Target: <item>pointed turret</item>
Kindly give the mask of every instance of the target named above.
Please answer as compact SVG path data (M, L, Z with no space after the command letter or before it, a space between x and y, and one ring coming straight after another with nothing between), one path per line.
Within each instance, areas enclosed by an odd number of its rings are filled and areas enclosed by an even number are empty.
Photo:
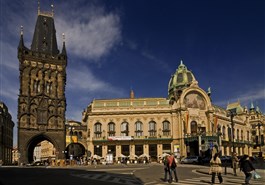
M255 108L253 102L251 102L250 108L250 112L255 111Z
M55 55L59 54L59 51L57 45L56 34L56 30L55 28L53 14L54 16L53 7L52 5L52 13L42 12L41 12L39 6L38 9L38 16L36 24L33 38L31 46L31 50L37 52L45 53L48 54Z
M256 107L256 112L258 113L262 113L259 107L257 105Z
M20 35L20 40L19 44L18 49L22 50L24 47L23 33L23 26L21 26Z
M133 89L131 89L130 94L130 98L133 99L134 99L135 95L134 97L134 93Z
M65 34L64 33L62 34L63 40L63 44L62 53L60 54L67 56L67 54L65 44Z

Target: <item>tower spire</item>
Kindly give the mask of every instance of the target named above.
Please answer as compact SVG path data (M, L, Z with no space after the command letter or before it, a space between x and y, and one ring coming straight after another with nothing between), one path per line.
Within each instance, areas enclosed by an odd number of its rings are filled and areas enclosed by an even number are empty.
M38 15L40 15L40 0L38 0Z
M54 15L54 6L55 5L51 4L52 12L52 18Z
M66 56L67 55L66 51L65 42L65 33L62 33L63 44L62 53L62 54Z
M21 49L25 48L24 47L23 34L23 27L21 24L20 31L20 40L18 48Z
M20 35L23 36L23 26L21 24Z

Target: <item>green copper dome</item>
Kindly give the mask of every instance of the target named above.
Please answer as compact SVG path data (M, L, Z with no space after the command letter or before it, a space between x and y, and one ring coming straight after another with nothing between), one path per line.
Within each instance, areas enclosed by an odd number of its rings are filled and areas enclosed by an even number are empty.
M173 74L169 82L168 87L168 93L169 99L175 98L174 93L174 92L178 92L177 93L181 91L185 88L190 86L195 79L195 78L192 72L189 70L187 68L183 63L182 60L175 73L176 74Z

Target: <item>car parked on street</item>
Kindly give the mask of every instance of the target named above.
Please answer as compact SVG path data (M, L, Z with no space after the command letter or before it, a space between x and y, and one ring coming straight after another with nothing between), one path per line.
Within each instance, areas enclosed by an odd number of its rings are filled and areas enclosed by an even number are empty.
M199 156L190 156L186 157L180 160L182 161L179 163L184 164L199 164L200 162Z
M211 159L211 157L207 156L209 157L206 157L202 158L202 164L209 164Z
M220 158L223 165L223 163L227 163L231 164L232 162L232 157L230 156L221 156Z
M45 164L41 161L35 161L35 162L25 165L27 166L45 166Z

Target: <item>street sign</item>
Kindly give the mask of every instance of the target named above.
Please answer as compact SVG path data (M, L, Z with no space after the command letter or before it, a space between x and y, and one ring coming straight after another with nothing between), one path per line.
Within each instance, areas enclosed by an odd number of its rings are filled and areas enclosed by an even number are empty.
M211 151L213 148L213 142L210 142L209 144Z

